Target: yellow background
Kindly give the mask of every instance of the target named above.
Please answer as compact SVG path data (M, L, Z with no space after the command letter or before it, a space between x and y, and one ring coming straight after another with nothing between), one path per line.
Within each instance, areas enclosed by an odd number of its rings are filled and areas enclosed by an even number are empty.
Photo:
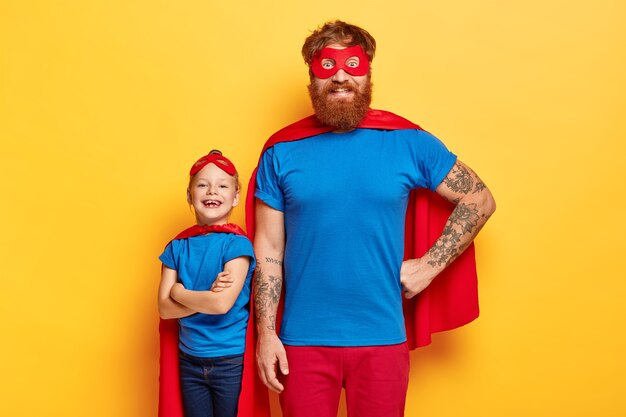
M185 202L186 173L193 160L215 147L235 160L246 183L265 138L280 127L311 112L306 90L307 71L298 54L303 40L318 24L337 17L364 26L376 37L379 48L373 64L374 107L390 110L415 121L438 136L485 180L497 198L498 210L478 239L482 317L464 329L436 336L432 345L414 353L406 416L626 416L625 377L626 368L624 216L625 212L626 4L620 0L574 1L559 0L325 1L61 1L1 1L0 6L0 183L1 189L0 416L129 417L156 416L158 361L156 297L160 249L174 234L194 221ZM232 220L243 223L243 210L238 207Z

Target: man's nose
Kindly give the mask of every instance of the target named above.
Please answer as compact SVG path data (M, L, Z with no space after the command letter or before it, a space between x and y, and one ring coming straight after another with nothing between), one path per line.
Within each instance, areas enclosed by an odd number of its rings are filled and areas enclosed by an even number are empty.
M339 82L343 82L347 80L348 80L348 76L346 72L342 69L340 69L331 77L332 81Z

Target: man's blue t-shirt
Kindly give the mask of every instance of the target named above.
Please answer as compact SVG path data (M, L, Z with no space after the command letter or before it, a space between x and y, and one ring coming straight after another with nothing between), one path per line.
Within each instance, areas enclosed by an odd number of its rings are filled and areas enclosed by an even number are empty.
M251 279L255 264L254 252L250 241L245 236L223 233L210 233L210 234L175 240L169 243L159 258L165 266L177 271L179 280L187 290L201 291L210 289L218 274L223 271L225 263L238 257L245 256L250 257L250 265L244 286L232 308L225 314L212 315L199 313L179 319L179 348L187 354L198 357L216 357L243 353L245 348L245 336L249 313Z
M258 170L255 196L273 208L284 212L286 241L284 264L285 292L284 309L280 333L281 340L287 345L368 346L394 344L406 341L402 309L400 271L404 248L404 225L409 193L414 188L436 189L457 160L437 138L426 132L411 129L390 131L366 129L357 129L343 134L328 133L297 141L278 143L264 153Z

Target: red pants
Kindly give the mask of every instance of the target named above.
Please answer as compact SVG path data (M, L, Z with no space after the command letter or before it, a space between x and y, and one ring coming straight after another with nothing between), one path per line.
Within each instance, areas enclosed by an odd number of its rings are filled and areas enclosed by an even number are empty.
M403 417L408 384L409 366L409 353L406 343L396 345L361 347L313 347L285 346L289 367L289 374L281 379L285 387L280 397L281 405L284 417L336 417L342 388L345 388L348 417Z

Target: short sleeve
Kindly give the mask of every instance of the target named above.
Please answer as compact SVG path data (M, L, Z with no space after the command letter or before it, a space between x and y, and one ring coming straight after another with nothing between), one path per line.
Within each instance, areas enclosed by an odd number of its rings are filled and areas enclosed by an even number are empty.
M171 269L178 270L178 267L174 253L174 241L171 241L166 247L163 252L159 257L159 260L167 267Z
M418 167L425 182L423 186L433 191L437 188L453 167L458 157L448 150L446 146L437 138L428 132L421 131L419 140L418 161Z
M258 198L271 207L280 211L284 211L284 196L279 184L276 164L274 158L274 149L273 147L266 150L262 155L257 172L255 193L255 197Z
M233 259L244 256L248 256L250 259L250 269L253 269L255 266L255 257L252 244L249 239L243 236L234 235L232 240L229 243L225 250L223 259L225 263Z

